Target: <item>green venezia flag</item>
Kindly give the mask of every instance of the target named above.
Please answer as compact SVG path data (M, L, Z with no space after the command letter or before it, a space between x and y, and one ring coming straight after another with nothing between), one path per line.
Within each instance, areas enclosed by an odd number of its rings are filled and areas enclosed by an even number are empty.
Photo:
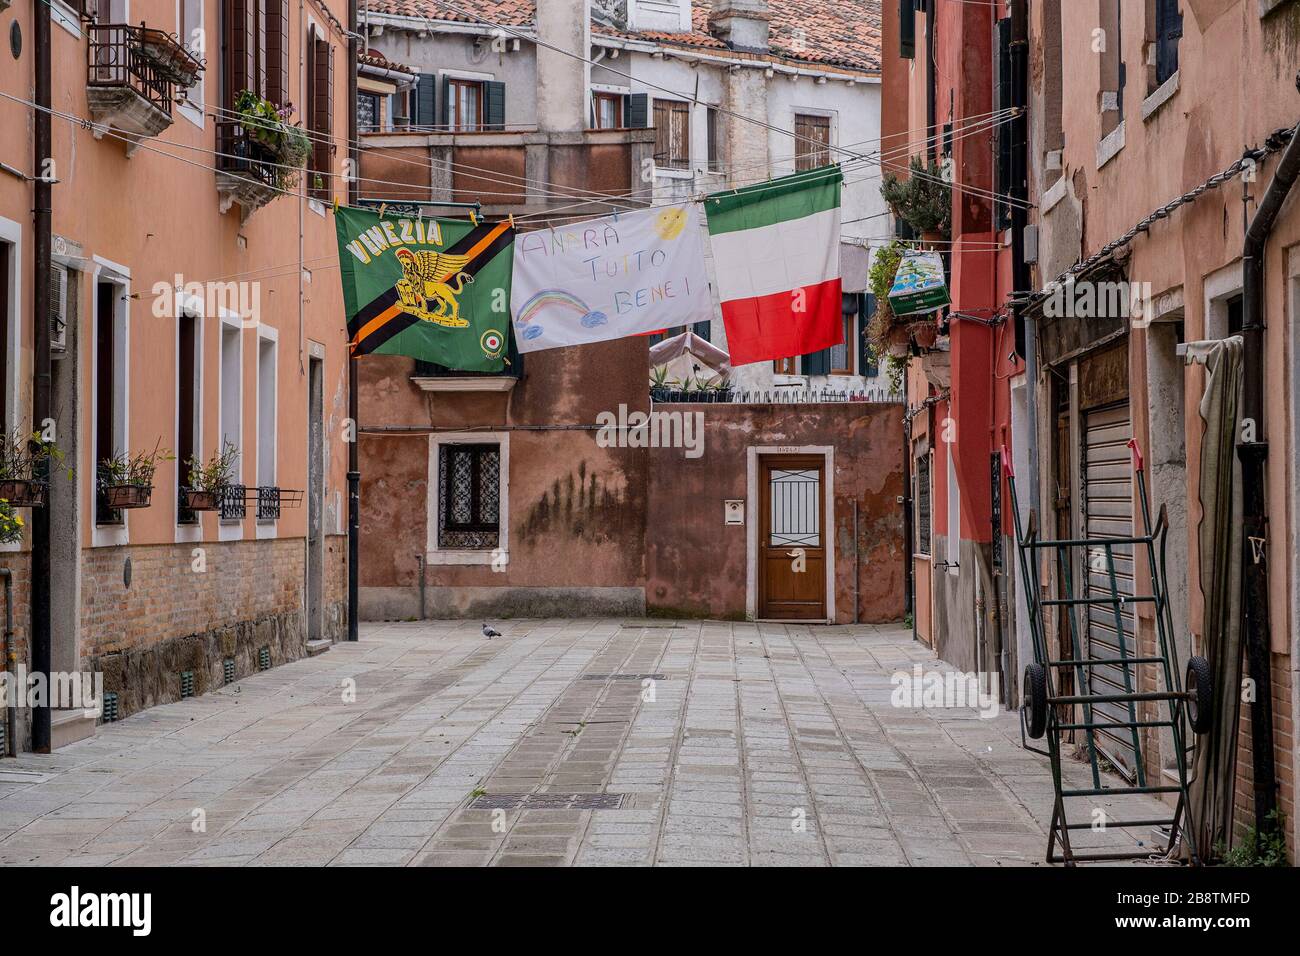
M350 347L354 357L373 353L405 355L464 371L501 372L508 345L514 230L510 221L493 223L404 217L365 208L338 207L335 216Z

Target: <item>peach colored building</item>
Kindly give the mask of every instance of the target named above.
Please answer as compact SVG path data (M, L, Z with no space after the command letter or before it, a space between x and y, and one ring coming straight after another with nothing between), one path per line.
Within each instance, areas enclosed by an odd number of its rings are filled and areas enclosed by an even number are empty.
M1169 585L1179 656L1203 652L1207 623L1200 540L1203 366L1185 364L1180 344L1237 335L1250 323L1243 266L1244 230L1262 206L1299 118L1300 4L1289 0L1146 0L1046 0L1030 3L1031 194L1037 206L1036 290L1069 271L1083 283L1143 283L1144 321L1113 313L1062 319L1038 315L1037 435L1023 435L1039 449L1043 526L1088 530L1100 520L1137 521L1136 503L1126 495L1098 506L1106 478L1089 465L1108 446L1133 437L1145 453L1154 508L1165 505L1170 520ZM1263 258L1263 422L1240 442L1266 441L1266 525L1258 543L1259 567L1267 568L1268 656L1277 806L1284 815L1293 860L1296 843L1295 677L1300 579L1300 480L1296 475L1297 417L1296 327L1300 319L1300 197L1293 189L1265 242ZM1249 701L1242 704L1236 763L1236 833L1256 822L1256 762ZM1172 766L1171 743L1147 727L1145 750L1148 776ZM1128 639L1149 650L1155 644L1148 604L1136 607ZM1132 569L1139 585L1148 572L1139 559ZM1248 660L1241 675L1253 677Z
M35 236L33 175L52 178L52 296L52 326L52 436L74 474L58 470L50 478L52 665L55 670L103 671L118 717L323 648L346 628L347 352L331 205L342 192L348 110L346 6L341 0L85 0L85 10L51 0L52 152L46 170L34 160L36 111L32 102L36 12L46 5L19 2L0 13L6 46L0 84L0 321L4 330L3 425L22 434L44 426L33 419ZM158 449L176 456L158 463L147 507L114 507L99 473L102 459ZM12 661L30 664L29 612L31 537L0 547L0 565L13 571L16 633ZM237 450L233 469L213 511L187 508L214 504L186 498L188 456L208 460L228 444ZM246 89L274 106L295 108L286 121L302 134L284 134L272 119L258 125L280 139L260 143L236 107ZM93 732L94 713L64 710L54 713L54 746ZM13 734L20 748L30 740L29 714L20 710Z

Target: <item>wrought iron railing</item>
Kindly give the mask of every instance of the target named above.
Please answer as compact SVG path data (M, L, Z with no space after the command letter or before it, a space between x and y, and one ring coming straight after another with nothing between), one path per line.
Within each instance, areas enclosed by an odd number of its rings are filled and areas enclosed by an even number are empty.
M250 138L244 126L237 121L224 120L216 122L217 146L217 168L222 172L239 174L273 188L277 186L277 165L278 161L270 149Z
M89 40L87 85L91 87L129 87L170 118L173 107L173 84L168 74L163 71L154 59L144 53L141 47L142 28L126 24L103 24L93 21L86 25Z
M900 404L904 402L904 395L873 387L851 390L792 388L740 389L683 389L655 386L650 389L652 401L658 403L783 404L860 403L883 403Z
M221 489L218 507L219 518L224 521L245 519L247 512L246 502L247 488L243 485L230 485Z

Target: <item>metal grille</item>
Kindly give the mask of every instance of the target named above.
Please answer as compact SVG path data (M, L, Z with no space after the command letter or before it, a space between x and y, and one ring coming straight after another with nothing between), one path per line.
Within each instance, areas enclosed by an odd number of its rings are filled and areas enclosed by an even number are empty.
M992 528L991 559L992 567L996 569L1003 569L1003 535L1001 454L996 452L991 455L991 522Z
M226 684L233 682L236 678L236 666L233 658L226 658L223 662L223 677Z
M770 547L796 546L817 548L821 546L820 521L820 472L815 469L773 469L770 474L770 495L771 519Z
M194 676L193 671L182 671L180 674L180 695L183 700L194 695Z
M268 670L271 666L271 658L270 651L268 646L262 646L258 652L258 662L259 670Z
M281 514L280 488L271 486L261 486L257 489L257 520L274 520L279 518Z
M931 456L926 452L916 458L916 490L915 494L916 508L916 549L919 554L928 556L932 553L931 526Z
M102 695L102 718L105 723L118 721L118 694L114 692L107 692Z
M246 485L232 485L221 489L218 508L220 520L243 520L246 516Z
M1082 513L1084 538L1128 537L1133 534L1132 474L1127 443L1132 434L1128 402L1085 412L1082 473ZM1097 600L1085 609L1086 656L1091 659L1111 660L1136 656L1134 605L1128 602L1119 613L1118 627L1114 605L1104 600L1111 595L1111 573L1121 594L1134 595L1134 549L1130 544L1111 548L1091 547L1087 550L1087 566L1080 570L1084 578L1083 596ZM1134 779L1136 758L1131 733L1098 730L1098 747L1127 779ZM1093 666L1088 671L1089 691L1094 694L1116 694L1133 692L1131 668L1116 666ZM1095 719L1121 722L1134 720L1126 703L1098 703L1091 705Z
M500 472L500 446L496 444L456 445L441 445L439 452L439 545L446 548L489 549L497 547L499 539Z
M599 793L571 793L552 792L548 793L517 793L481 794L470 803L470 809L545 810L590 810L619 809L622 805L625 794Z

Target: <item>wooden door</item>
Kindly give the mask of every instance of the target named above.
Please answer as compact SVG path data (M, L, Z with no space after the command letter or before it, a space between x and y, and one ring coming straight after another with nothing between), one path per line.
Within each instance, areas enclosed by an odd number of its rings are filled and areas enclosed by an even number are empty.
M759 617L767 619L822 620L826 619L826 509L824 487L824 459L819 456L763 456L760 460L760 519L758 549Z

